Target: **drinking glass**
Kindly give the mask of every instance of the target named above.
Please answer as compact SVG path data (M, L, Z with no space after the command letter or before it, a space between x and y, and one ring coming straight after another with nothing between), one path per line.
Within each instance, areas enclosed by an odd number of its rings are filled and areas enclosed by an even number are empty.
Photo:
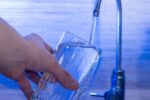
M44 79L47 79L45 78L41 78L40 82L38 83L40 84L38 88L35 91L31 99L32 100L82 100L81 97L83 96L81 96L86 90L87 92L88 86L89 84L91 79L94 74L96 69L97 69L98 65L101 55L101 50L98 49L94 46L88 44L90 43L81 38L69 32L64 32L57 46L56 52L54 56L55 56L61 66L67 71L71 74L71 76L79 82L79 89L76 91L74 91L66 89L63 87L58 83L50 83ZM44 75L41 77L46 77L46 74L42 74Z

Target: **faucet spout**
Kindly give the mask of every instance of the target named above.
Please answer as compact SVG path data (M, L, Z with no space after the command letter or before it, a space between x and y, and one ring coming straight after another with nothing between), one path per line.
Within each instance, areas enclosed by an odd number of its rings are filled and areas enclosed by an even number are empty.
M95 9L93 11L93 16L98 17L99 15L100 8L101 2L103 0L98 0L96 4Z
M95 36L96 28L97 24L97 20L99 16L100 9L101 3L102 0L97 0L96 5L93 11L93 17L91 31L90 36L89 45L93 45Z
M117 26L116 41L116 70L121 70L122 58L122 5L121 0L116 0L117 12Z

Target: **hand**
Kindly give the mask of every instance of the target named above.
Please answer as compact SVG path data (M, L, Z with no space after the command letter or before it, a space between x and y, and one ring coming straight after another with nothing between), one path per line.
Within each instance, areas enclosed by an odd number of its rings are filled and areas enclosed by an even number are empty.
M76 90L79 86L77 82L63 69L60 66L56 60L52 55L53 51L38 35L34 34L28 36L23 38L24 37L21 37L15 29L14 29L4 21L1 18L0 21L0 72L2 73L8 77L16 81L19 85L21 89L29 100L33 92L30 85L28 78L29 80L29 78L35 82L38 83L38 82L40 78L36 72L46 72L51 73L55 80L56 80L63 86L66 88L73 90Z

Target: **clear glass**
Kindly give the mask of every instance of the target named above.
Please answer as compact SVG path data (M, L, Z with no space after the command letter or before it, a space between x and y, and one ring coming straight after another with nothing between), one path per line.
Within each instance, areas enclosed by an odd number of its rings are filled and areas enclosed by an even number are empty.
M48 83L48 82L43 80L39 82L45 83L44 84L44 88L41 89L41 88L36 89L32 98L32 100L82 100L81 97L83 96L81 96L88 88L88 86L93 75L97 67L98 62L100 58L101 54L100 50L97 49L93 46L88 45L88 42L87 42L79 37L72 34L68 32L65 32L60 40L59 44L56 51L55 56L59 62L60 65L72 75L72 77L78 81L80 85L80 87L77 91L73 91L66 89L63 87L58 83ZM44 75L43 76L44 78Z

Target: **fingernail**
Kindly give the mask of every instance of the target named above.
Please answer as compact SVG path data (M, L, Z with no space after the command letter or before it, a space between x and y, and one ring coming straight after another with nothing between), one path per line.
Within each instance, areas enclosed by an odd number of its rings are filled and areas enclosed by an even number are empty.
M73 90L77 90L79 87L79 83L75 80L73 80L70 85L70 89Z

